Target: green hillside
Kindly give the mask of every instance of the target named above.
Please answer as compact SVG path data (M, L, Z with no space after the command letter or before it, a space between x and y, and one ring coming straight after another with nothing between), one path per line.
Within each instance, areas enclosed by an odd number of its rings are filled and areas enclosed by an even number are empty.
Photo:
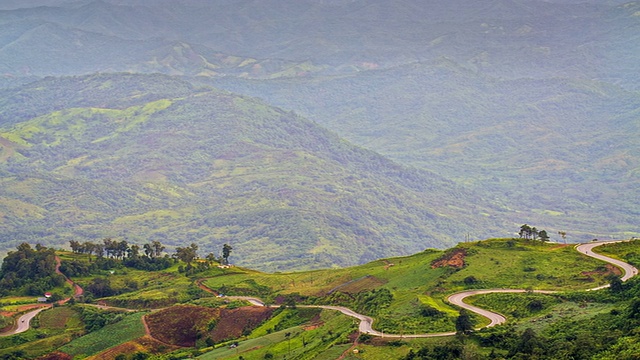
M573 246L521 239L492 239L484 241L464 243L445 251L431 249L406 257L387 258L348 268L281 273L266 273L240 267L220 268L210 260L196 261L190 272L184 272L185 263L166 257L172 266L158 271L138 270L125 265L133 258L147 255L128 253L123 261L109 256L88 258L86 254L58 252L65 273L82 271L84 275L71 278L84 289L84 293L68 303L40 313L32 328L17 335L0 337L0 356L31 359L55 351L51 358L89 358L112 359L123 353L126 359L146 358L155 360L191 357L214 359L312 358L333 359L345 353L347 358L384 359L460 359L472 356L476 359L521 359L536 355L539 359L612 358L632 358L637 351L638 299L640 285L636 278L614 286L616 268L577 252ZM460 290L487 289L553 289L560 292L554 294L520 293L499 293L471 296L466 302L506 315L507 324L455 336L412 339L411 334L454 331L462 313L445 299ZM374 318L374 329L384 331L385 337L357 333L357 321L336 311L310 307L316 305L342 305ZM14 290L9 296L0 298L0 311L15 317L20 308L36 302L34 297L17 297L20 291ZM637 249L638 241L604 245L602 252L614 257L627 258ZM251 307L233 295L258 296L273 307ZM27 265L8 259L3 262L0 278ZM22 246L11 258L18 258L23 251L46 255L51 249L39 247L32 249ZM487 319L475 315L470 320L476 328L488 325ZM584 291L607 282L611 282L612 288L596 291ZM225 293L216 297L208 289Z
M4 124L0 129L2 186L0 192L5 249L25 241L64 245L70 240L98 241L105 237L121 238L141 243L156 239L174 247L197 242L203 254L221 248L223 243L233 244L236 262L262 269L312 268L351 265L391 255L408 254L429 247L445 247L472 232L476 237L501 227L501 219L477 214L496 214L505 210L481 206L484 200L434 174L398 165L372 152L354 146L293 113L274 108L256 100L206 88L193 88L187 83L157 75L120 75L49 79L5 92L3 112ZM11 101L21 97L19 105Z

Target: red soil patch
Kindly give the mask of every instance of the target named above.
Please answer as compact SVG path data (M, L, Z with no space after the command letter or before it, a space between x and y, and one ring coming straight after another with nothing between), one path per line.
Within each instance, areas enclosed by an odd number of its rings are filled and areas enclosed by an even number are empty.
M241 337L245 333L250 332L270 317L275 309L264 307L252 307L243 307L235 309L221 309L220 317L217 324L209 334L212 339L217 342Z
M238 338L254 329L271 316L275 309L264 307L243 307L235 309L218 309L189 305L180 305L161 310L143 317L150 336L162 343L176 346L189 347L195 346L197 336L209 337L216 342Z
M14 312L14 314L22 312L39 308L44 307L49 307L53 306L50 304L46 304L43 303L39 304L35 304L23 305L19 306L16 312Z
M457 248L447 252L442 256L431 263L431 266L433 269L447 266L460 269L465 266L464 260L467 254L466 249L462 248Z
M322 321L319 313L313 317L309 322L309 325L304 326L303 328L306 332L307 331L313 330L324 325L324 321Z
M622 275L622 271L618 268L615 266L611 264L607 264L603 266L605 266L606 270L587 271L581 272L581 274L590 277L593 275L604 275L602 276L613 275L620 276Z
M151 336L164 343L186 347L190 347L195 346L198 331L206 330L209 322L213 319L219 317L220 309L215 309L204 307L188 305L183 305L179 306L174 306L145 316L145 320Z

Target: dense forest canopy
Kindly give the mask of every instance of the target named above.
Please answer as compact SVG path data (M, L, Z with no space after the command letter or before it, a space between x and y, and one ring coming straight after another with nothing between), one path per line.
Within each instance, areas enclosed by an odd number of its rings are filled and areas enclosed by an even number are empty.
M64 277L55 272L57 263L54 249L38 245L33 248L28 243L23 243L17 247L17 250L9 252L3 260L0 270L0 297L11 293L23 295L40 296L53 288L64 284Z

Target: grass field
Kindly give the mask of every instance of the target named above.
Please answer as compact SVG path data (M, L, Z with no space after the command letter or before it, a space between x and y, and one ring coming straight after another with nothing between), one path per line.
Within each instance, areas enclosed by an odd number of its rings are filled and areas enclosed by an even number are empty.
M330 351L335 346L348 345L351 341L348 336L356 330L357 326L354 320L335 311L323 310L312 324L307 322L304 326L300 325L292 326L276 331L267 332L266 329L273 328L275 324L280 322L286 324L287 312L283 313L266 322L252 333L247 340L240 341L237 348L230 348L226 345L200 356L199 359L237 359L239 355L248 360L255 360L268 358L268 354L277 355L287 354L287 358L315 358L315 355ZM308 315L312 315L310 311Z
M84 357L94 355L109 348L145 335L145 330L141 320L144 313L128 314L124 319L117 323L103 327L101 329L76 339L58 349L75 357Z
M67 330L82 329L83 325L78 313L69 307L62 306L64 307L55 307L49 310L41 312L38 318L39 328L55 331L69 329Z

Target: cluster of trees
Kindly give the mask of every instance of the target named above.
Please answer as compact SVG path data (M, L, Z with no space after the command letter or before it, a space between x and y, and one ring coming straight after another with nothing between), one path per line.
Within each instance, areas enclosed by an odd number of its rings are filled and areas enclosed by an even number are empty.
M96 258L93 266L88 266L77 262L64 267L63 272L69 276L89 273L96 268L106 269L115 266L114 260L120 261L125 266L142 270L148 270L152 271L166 269L173 263L172 259L166 254L162 256L165 246L157 241L145 244L141 247L135 244L129 244L126 240L117 241L110 238L104 238L101 243L84 242L84 244L74 240L69 241L72 252L82 254L88 254L91 262L91 256L95 254Z
M520 227L519 237L529 240L530 239L535 240L539 240L543 242L549 241L550 239L546 230L539 230L535 227L532 227L526 224L525 224Z
M55 272L57 264L54 250L37 244L34 250L28 243L22 243L17 247L17 251L12 251L4 258L0 272L0 296L4 296L12 293L34 296L41 295L55 287L63 285L65 281L64 277Z
M104 238L102 244L98 243L87 242L81 243L72 239L69 243L73 253L88 254L90 258L93 253L99 258L106 256L111 258L122 259L126 257L137 257L141 256L141 249L144 253L144 256L151 258L157 258L161 256L165 248L159 241L154 241L143 245L142 249L136 244L129 245L126 240L118 241L113 240L110 238Z

